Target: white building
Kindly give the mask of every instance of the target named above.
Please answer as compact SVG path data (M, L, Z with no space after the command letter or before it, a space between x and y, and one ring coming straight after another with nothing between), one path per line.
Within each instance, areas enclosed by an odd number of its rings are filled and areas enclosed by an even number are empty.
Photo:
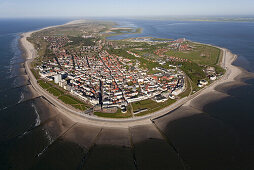
M214 79L215 81L217 77L215 75L211 75L213 76L210 76L210 80L214 81Z
M205 80L200 80L198 84L198 87L202 87L208 84L209 83Z
M177 88L171 93L176 96L183 92L183 88Z
M57 85L62 79L62 76L60 74L56 74L55 76L54 74L54 81Z
M142 78L138 79L138 83L144 83L144 79L140 79Z
M67 81L66 80L63 80L59 81L59 86L62 87L66 86L67 85Z
M207 85L209 83L205 80L200 80L199 83L204 86L205 85Z

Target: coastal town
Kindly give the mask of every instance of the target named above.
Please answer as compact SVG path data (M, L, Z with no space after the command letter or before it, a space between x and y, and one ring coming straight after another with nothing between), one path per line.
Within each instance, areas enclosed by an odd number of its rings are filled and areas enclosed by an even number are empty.
M129 103L152 98L157 102L164 102L169 98L173 99L182 92L185 90L184 76L182 71L176 71L176 69L164 69L160 67L156 67L156 70L161 71L159 74L148 74L147 70L140 68L140 63L137 61L134 65L131 60L123 57L109 54L106 50L102 50L102 47L105 42L99 41L97 46L84 46L82 51L85 55L79 56L75 54L73 55L68 53L65 49L61 49L61 44L69 42L69 40L64 37L60 38L44 37L50 44L50 48L59 56L52 59L52 60L37 67L38 68L40 76L48 81L53 81L60 86L93 105L102 104L103 108L117 107L121 108L123 112L126 112L126 108ZM86 55L89 52L98 52L98 56ZM127 71L126 66L131 66L134 68L129 71Z
M182 97L189 95L193 93L190 89L191 85L188 73L185 69L189 65L194 65L191 59L166 54L172 51L179 53L184 53L194 51L197 47L184 38L176 40L171 40L157 39L149 37L143 37L127 39L122 41L110 41L103 37L103 34L91 32L78 37L63 35L34 35L33 38L41 41L37 44L38 52L41 48L42 42L47 44L44 55L40 57L40 62L37 61L33 69L39 74L40 79L46 82L52 82L61 89L78 99L92 107L94 111L106 113L117 112L123 113L132 112L133 115L143 112L147 112L148 108L137 106L135 110L131 104L136 105L138 103L142 105L141 101L150 101L158 104L167 102L171 103ZM198 74L205 75L200 80L191 83L200 88L208 84L208 80L216 80L216 72L214 67L209 67L205 66L203 70ZM130 106L133 108L130 112Z

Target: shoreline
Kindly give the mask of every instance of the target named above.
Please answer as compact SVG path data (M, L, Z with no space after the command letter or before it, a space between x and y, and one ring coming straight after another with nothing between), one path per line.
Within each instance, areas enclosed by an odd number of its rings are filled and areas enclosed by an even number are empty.
M140 125L145 124L151 124L152 120L163 116L182 106L189 106L192 100L200 96L208 93L215 90L217 86L222 84L235 81L235 78L240 75L243 71L242 69L236 66L231 64L237 59L237 56L231 53L228 49L216 47L222 49L223 53L221 64L226 70L225 74L219 79L195 93L187 97L185 97L166 107L162 109L151 114L146 115L141 117L127 118L116 119L108 118L103 118L86 115L81 112L82 111L77 111L71 108L57 100L50 94L40 87L30 69L30 64L37 55L37 52L29 41L26 40L27 37L31 36L32 33L47 29L65 25L79 23L83 21L73 21L62 25L52 26L29 32L21 34L20 44L24 50L24 55L26 58L25 65L25 69L30 80L31 84L39 96L43 96L47 99L64 115L76 122L94 125L98 126L121 127L128 127Z

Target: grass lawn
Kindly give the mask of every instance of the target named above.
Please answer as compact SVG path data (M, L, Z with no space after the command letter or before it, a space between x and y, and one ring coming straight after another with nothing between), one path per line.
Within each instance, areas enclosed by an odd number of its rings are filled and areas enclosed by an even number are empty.
M33 69L30 69L36 79L40 79L38 78L40 77L37 71Z
M63 95L58 98L59 99L65 103L70 105L75 108L83 111L87 109L88 108L86 104L82 102L77 99L76 99L73 97L69 95Z
M73 104L84 104L80 101L79 101L71 96L69 95L62 95L64 96L60 96L59 99L63 101L64 103L72 105Z
M173 100L169 99L166 101L161 103L157 103L157 102L150 100L152 99L148 99L146 100L133 103L132 104L134 112L140 109L146 109L144 108L149 109L145 111L137 114L134 116L144 116L144 115L152 113L157 111L161 109L174 103L177 100Z
M133 116L129 113L108 113L96 112L93 114L100 117L109 118L129 118Z
M64 94L64 92L54 87L47 89L47 91L55 96L59 96Z
M43 88L46 89L50 88L51 87L52 87L50 84L42 80L38 80L39 85Z
M141 109L146 109L144 108L148 109L156 107L157 103L154 101L150 99L148 99L146 100L140 101L132 103L133 110L134 112Z
M122 113L120 109L118 109L116 113L108 113L98 112L94 112L94 115L101 117L108 118L128 118L132 117L131 110L130 106L128 106L127 109L127 113Z
M73 104L72 106L77 109L84 111L88 109L88 107L84 104Z
M193 50L184 52L171 50L165 53L166 55L171 56L188 59L196 63L204 65L215 65L218 63L220 56L220 49L218 49L218 48L205 45L201 45L193 43L191 43L189 44L195 47Z

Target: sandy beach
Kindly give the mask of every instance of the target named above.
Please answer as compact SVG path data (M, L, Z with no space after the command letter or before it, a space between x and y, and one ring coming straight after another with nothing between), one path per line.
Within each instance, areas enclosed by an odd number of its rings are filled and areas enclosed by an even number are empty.
M59 101L55 100L53 96L44 90L38 85L36 80L30 70L29 65L37 55L37 53L33 46L27 39L31 34L40 30L35 31L29 32L23 34L20 40L21 44L25 51L26 57L25 67L31 83L35 90L39 95L43 96L55 105L56 108L64 115L71 119L72 121L87 124L103 126L114 127L129 127L133 126L151 124L151 120L162 116L183 105L187 106L195 99L200 96L205 95L215 90L218 85L226 83L234 82L235 78L241 74L242 70L236 66L232 65L237 56L233 54L228 50L223 48L220 49L223 51L223 57L221 63L222 67L226 68L226 72L223 77L203 89L188 97L183 98L179 100L173 104L161 110L149 115L142 117L138 117L126 119L108 119L96 117L85 115L78 111L74 110L68 106ZM85 21L75 21L66 24L74 24L79 23ZM42 30L51 28L59 26L53 26L45 28L41 29Z

